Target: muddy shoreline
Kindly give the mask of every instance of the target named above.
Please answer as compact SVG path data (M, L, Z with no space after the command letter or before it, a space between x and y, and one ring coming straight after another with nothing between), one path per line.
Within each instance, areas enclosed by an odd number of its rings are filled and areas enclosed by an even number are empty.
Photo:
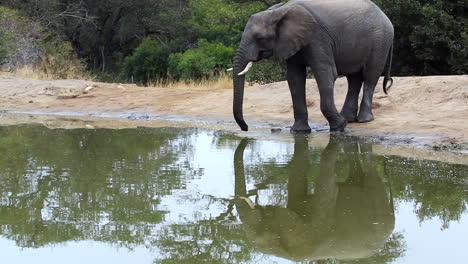
M163 124L174 126L186 126L225 130L244 136L263 134L270 135L272 129L281 129L281 135L289 135L289 130L293 117L291 101L286 82L282 82L245 88L244 115L252 131L246 133L239 130L232 117L232 90L206 88L199 90L170 89L153 87L139 87L135 85L102 83L78 80L45 81L25 78L7 77L0 77L0 124L4 125L18 123L37 122L58 122L50 120L79 120L83 123L90 122L89 126L115 128L142 126L159 126ZM352 135L364 137L384 145L403 146L428 150L447 151L464 156L468 154L468 75L455 76L397 77L391 94L386 97L381 90L381 82L377 87L373 105L375 120L365 124L353 123L348 125L345 133ZM310 101L309 109L309 122L315 134L328 134L328 126L319 109L318 92L314 80L307 80L307 96ZM336 82L335 99L338 109L344 100L347 87L345 79L341 78Z
M51 114L36 112L24 113L14 113L11 111L0 111L0 126L23 125L28 125L32 124L41 125L53 129L123 129L143 127L180 127L206 129L217 131L223 131L237 136L258 139L293 142L294 140L287 127L275 127L282 129L279 131L274 131L268 126L252 126L248 133L240 131L234 122L226 122L210 120L191 120L180 117L171 119L166 119L161 117L155 118L145 115L139 117L137 114L128 115L132 118L114 117L88 114L70 113L62 115L64 113L57 113ZM443 144L434 144L434 138L429 138L413 135L366 135L366 140L373 143L373 152L382 155L393 155L402 156L415 159L424 159L452 163L468 165L468 144L451 143ZM326 146L329 140L329 134L327 130L316 132L311 132L309 139L310 147L318 147L322 148ZM348 131L344 133L348 135L354 135Z

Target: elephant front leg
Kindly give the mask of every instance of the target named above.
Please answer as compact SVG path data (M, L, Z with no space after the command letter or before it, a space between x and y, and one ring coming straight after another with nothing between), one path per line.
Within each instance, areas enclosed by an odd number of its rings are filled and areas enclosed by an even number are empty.
M344 131L347 124L347 120L337 111L334 100L334 85L336 78L332 70L328 69L320 70L314 71L315 76L319 90L320 96L320 105L321 111L324 116L328 120L330 128L330 132L339 131Z
M308 112L306 102L305 83L306 85L306 67L303 65L295 64L288 61L287 68L287 79L291 94L294 112L294 116L295 122L291 129L291 132L300 133L310 133L311 129L308 123Z

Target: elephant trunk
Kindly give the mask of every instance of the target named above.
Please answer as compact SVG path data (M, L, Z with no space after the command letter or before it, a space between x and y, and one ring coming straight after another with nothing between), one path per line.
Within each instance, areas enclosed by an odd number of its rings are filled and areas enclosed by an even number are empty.
M239 75L245 68L249 62L244 55L244 51L240 48L237 53L234 59L233 72L233 86L234 90L233 103L233 114L236 121L240 128L244 131L248 131L248 126L244 120L243 115L243 100L245 80L245 75Z
M234 156L234 163L235 185L235 195L239 197L246 197L247 195L246 184L244 163L243 158L244 160L244 153L249 141L249 140L245 138L241 140L241 141L236 149Z

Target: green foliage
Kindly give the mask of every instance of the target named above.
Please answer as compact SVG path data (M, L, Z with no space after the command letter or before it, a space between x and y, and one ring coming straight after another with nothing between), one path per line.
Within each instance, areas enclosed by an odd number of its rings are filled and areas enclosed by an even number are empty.
M5 32L0 31L0 66L4 62L9 52L8 42L6 41L7 37L5 33Z
M43 48L41 59L39 65L39 69L44 72L45 75L56 79L88 79L92 78L86 73L86 65L82 60L78 58L70 42L61 39L56 37L42 43L42 50Z
M208 78L213 76L218 64L225 66L223 53L220 58L208 55L219 51L207 52L199 50L199 39L205 39L210 43L220 43L227 47L237 47L246 23L251 15L281 1L277 0L135 0L106 0L98 1L40 0L30 1L2 0L0 6L0 62L14 68L19 67L26 62L38 62L41 56L40 43L52 35L70 42L74 51L78 57L87 63L87 68L104 76L119 76L123 79L133 76L138 82L143 83L151 79L166 79L168 68L175 79ZM374 0L388 16L395 26L394 61L392 68L393 75L463 74L468 73L468 6L466 0ZM248 80L264 83L283 79L282 70L271 62L257 64L247 76ZM147 59L136 56L145 50L153 54ZM149 38L154 39L156 44L143 43ZM169 63L169 54L173 54L172 59L173 64ZM22 46L14 45L22 42Z
M169 75L176 80L197 80L208 79L212 77L219 76L221 72L230 67L232 63L232 59L234 55L234 48L227 47L220 43L211 43L203 39L198 42L198 48L194 49L189 49L182 53L175 53L170 55L169 60Z
M239 3L231 1L221 0L190 0L190 6L192 10L192 17L190 22L194 29L200 32L201 37L205 38L211 41L217 41L229 45L237 44L239 41L245 25L248 19L251 15L260 11L266 8L264 3L257 1L249 1L245 3Z
M392 1L374 0L383 10L394 24L395 30L394 54L393 72L398 75L424 75L447 74L463 74L468 72L468 19L466 15L468 12L468 6L466 1L451 0L402 0Z
M11 32L6 29L5 27L1 26L0 29L0 65L5 62L9 53L11 53L13 41L12 40ZM2 24L6 23L7 18L11 15L13 11L7 8L0 6L0 24Z
M146 83L157 80L166 79L167 75L168 60L170 52L170 50L167 46L160 42L151 38L147 38L137 47L132 55L125 58L123 65L124 74L126 78L139 83Z
M285 69L277 62L271 59L267 59L269 60L264 60L254 64L250 71L246 76L247 81L252 82L257 82L261 84L276 82L285 80Z
M9 68L21 67L28 63L36 63L39 59L40 50L39 43L44 39L44 33L40 25L21 15L17 11L1 6L0 7L0 63Z

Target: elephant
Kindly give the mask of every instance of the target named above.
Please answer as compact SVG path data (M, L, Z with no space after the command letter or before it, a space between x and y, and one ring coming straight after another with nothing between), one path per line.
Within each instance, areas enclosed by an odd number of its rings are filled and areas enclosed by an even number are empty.
M370 150L370 145L347 137L332 136L328 145L321 154L319 175L314 182L314 194L308 194L308 177L315 163L309 160L308 140L304 135L296 135L293 156L288 165L287 203L286 207L270 205L262 206L249 199L253 192L247 192L243 159L243 154L249 140L242 140L234 154L235 180L235 206L247 236L261 252L297 261L333 259L352 260L371 257L383 248L393 231L395 222L393 199L391 192L383 182L381 173Z
M233 63L233 114L237 123L244 132L249 129L243 117L243 105L245 74L255 62L271 57L286 65L286 77L291 94L295 121L291 128L292 132L310 133L311 129L308 122L305 87L307 66L311 70L318 86L320 97L320 108L330 127L330 131L343 131L349 122L368 122L374 120L372 109L373 94L380 76L384 74L383 89L386 94L394 82L390 75L393 52L394 27L388 17L370 0L293 0L286 3L277 4L264 11L252 15L245 26ZM334 100L334 84L338 76L346 76L348 83L348 90L344 104L340 113L337 111ZM363 94L358 114L359 95L363 86Z

